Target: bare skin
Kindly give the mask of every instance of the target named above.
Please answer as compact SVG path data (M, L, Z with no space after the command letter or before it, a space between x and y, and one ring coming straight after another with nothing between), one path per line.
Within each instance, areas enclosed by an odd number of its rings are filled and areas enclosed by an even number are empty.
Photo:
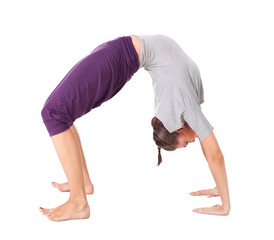
M78 133L74 125L73 126L72 124L71 129L77 140L78 144L80 148L81 159L83 168L84 181L85 189L86 194L89 195L94 193L94 187L91 181L89 176L87 167L86 162L81 144L80 138ZM140 65L140 57L141 45L141 41L137 36L133 35L131 35L133 45L136 51L138 56L139 63ZM51 182L52 186L58 189L59 191L64 192L69 192L70 190L69 184L68 182L62 183Z
M225 167L224 158L222 153L220 149L216 138L213 132L202 142L195 132L189 126L186 121L182 128L175 131L180 134L178 138L178 144L177 148L183 148L187 146L189 142L194 142L196 137L198 137L200 142L203 153L207 161L212 174L214 179L216 183L216 187L212 189L208 189L192 192L191 191L190 195L195 196L199 196L206 195L209 197L216 196L220 196L222 201L222 205L215 205L211 207L198 208L191 210L196 213L205 214L222 215L224 216L229 214L230 210L230 203L228 187L226 172Z
M40 211L45 215L52 221L62 221L72 219L82 219L89 218L90 214L90 209L87 201L84 180L83 168L82 164L81 155L81 151L77 139L74 134L71 128L63 132L55 135L51 137L58 156L67 177L70 190L70 196L67 202L55 208L49 209L40 207Z
M133 35L131 36L132 40L132 41L138 56L139 63L140 65L140 57L141 45L141 41L137 36Z
M224 211L223 206L218 204L208 208L201 208L193 209L193 213L194 212L202 214L206 214L223 215L227 215ZM212 189L198 190L200 191L191 192L190 195L195 196L207 196L208 198L212 197L216 197L219 196L219 192L217 188L218 187L216 187Z
M207 196L208 198L213 197L219 196L219 193L217 187L216 187L212 189L198 190L200 191L191 192L190 195L195 196Z
M72 124L71 129L73 133L76 138L78 145L80 149L81 158L82 168L84 179L85 191L87 195L93 194L94 192L94 187L90 179L89 175L83 150L81 143L80 137L75 126L73 125ZM69 192L70 190L69 184L68 182L64 183L60 183L52 182L52 186L58 189L59 191L64 192Z
M183 148L187 146L189 144L187 143L195 142L195 137L196 139L197 135L190 127L186 121L185 122L181 129L175 130L180 134L178 138L177 137L178 143L177 148Z
M83 169L84 181L86 194L93 194L94 192L94 187L91 181L89 176L85 158L82 147L80 138L78 133L74 125L72 125L71 128L72 131L77 140L78 144L80 148L81 158ZM138 56L139 63L140 65L140 58L141 44L141 40L136 36L132 35L131 37L133 45L136 51ZM52 182L51 185L59 190L59 191L64 192L68 192L70 191L69 182L61 183Z
M70 196L67 202L55 208L49 209L40 207L41 213L45 215L52 221L61 221L73 219L82 219L89 218L90 214L90 209L87 201L86 194L93 194L94 190L93 184L91 183L87 168L79 135L74 125L73 124L70 128L63 132L55 135L51 137L58 156L69 182L61 184L57 183L52 183L52 185L61 191L70 191ZM200 213L224 215L228 214L230 210L230 206L224 160L216 140L215 136L212 132L208 138L201 143L201 146L210 168L219 191L218 192L222 199L223 205L216 205L212 207L195 209L193 211ZM179 147L186 147L189 142L194 142L197 135L187 124L177 131L182 134L179 138ZM139 38L135 36L131 36L135 48L138 55L139 62L140 64L140 54L141 42Z
M79 135L74 125L73 124L70 128L63 132L55 135L51 137L58 156L66 175L68 182L64 183L58 183L52 182L52 186L63 192L68 191L70 192L70 196L67 202L55 208L49 209L40 207L39 210L51 220L54 221L61 221L73 219L82 219L89 218L90 214L90 209L86 198L86 194L94 194L94 187L90 179ZM139 63L140 65L140 55L141 43L140 39L136 36L131 36L132 40L134 46L138 56Z

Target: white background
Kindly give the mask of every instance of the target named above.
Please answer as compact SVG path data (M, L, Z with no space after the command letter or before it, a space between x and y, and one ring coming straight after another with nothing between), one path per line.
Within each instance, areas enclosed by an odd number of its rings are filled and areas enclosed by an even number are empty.
M57 1L26 1L1 1L0 8L1 40L0 49L0 87L1 131L0 193L1 239L76 239L190 239L233 239L248 238L273 239L274 168L273 143L273 66L274 46L273 25L274 19L272 1L222 1L218 0L202 1L151 1L147 0L131 1ZM62 193L52 187L50 181L65 182L66 178L50 138L40 115L45 100L74 64L88 54L98 45L113 38L134 34L165 34L175 39L199 67L205 91L205 101L202 105L202 110L214 128L214 132L225 158L231 201L231 211L229 216L202 215L192 212L193 208L212 206L221 202L219 197L211 198L190 196L189 192L216 186L200 147L199 140L185 148L172 152L162 151L163 163L157 168L157 149L152 137L153 97L152 81L145 69L140 69L117 95L75 122L81 138L91 178L96 192L88 196L91 212L90 219L53 222L39 212L38 207L52 208L62 204L69 198L69 193Z

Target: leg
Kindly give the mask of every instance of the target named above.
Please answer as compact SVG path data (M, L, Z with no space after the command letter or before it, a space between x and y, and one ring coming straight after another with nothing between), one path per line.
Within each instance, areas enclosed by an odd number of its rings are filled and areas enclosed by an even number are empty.
M80 150L76 139L70 127L69 129L61 133L52 136L51 138L63 168L67 177L70 189L70 197L68 201L64 204L56 208L52 209L43 209L42 207L42 212L49 217L52 221L60 221L72 219L88 218L90 214L90 211L85 192L83 172L82 167Z
M80 137L74 124L71 127L71 129L77 141L78 145L80 149L81 159L82 168L84 180L85 190L86 194L93 194L94 192L94 187L90 179L87 167L85 158L81 144L81 142ZM70 190L68 182L60 184L58 183L53 182L52 185L54 187L63 192L66 192Z

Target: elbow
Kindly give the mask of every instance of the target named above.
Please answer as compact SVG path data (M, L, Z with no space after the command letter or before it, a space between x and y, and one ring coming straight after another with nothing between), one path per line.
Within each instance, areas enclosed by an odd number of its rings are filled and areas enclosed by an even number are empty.
M209 162L220 163L224 162L224 154L223 156L222 152L218 152L220 153L217 153L211 156L206 160Z
M221 151L220 153L216 155L216 158L219 159L224 160L224 156Z

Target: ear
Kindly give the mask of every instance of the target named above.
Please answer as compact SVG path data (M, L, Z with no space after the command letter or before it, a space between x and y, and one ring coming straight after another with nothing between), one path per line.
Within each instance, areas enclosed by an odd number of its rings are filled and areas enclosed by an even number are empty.
M182 129L186 129L186 127L185 126L181 126L183 127L177 130L176 131L176 132L180 132Z

